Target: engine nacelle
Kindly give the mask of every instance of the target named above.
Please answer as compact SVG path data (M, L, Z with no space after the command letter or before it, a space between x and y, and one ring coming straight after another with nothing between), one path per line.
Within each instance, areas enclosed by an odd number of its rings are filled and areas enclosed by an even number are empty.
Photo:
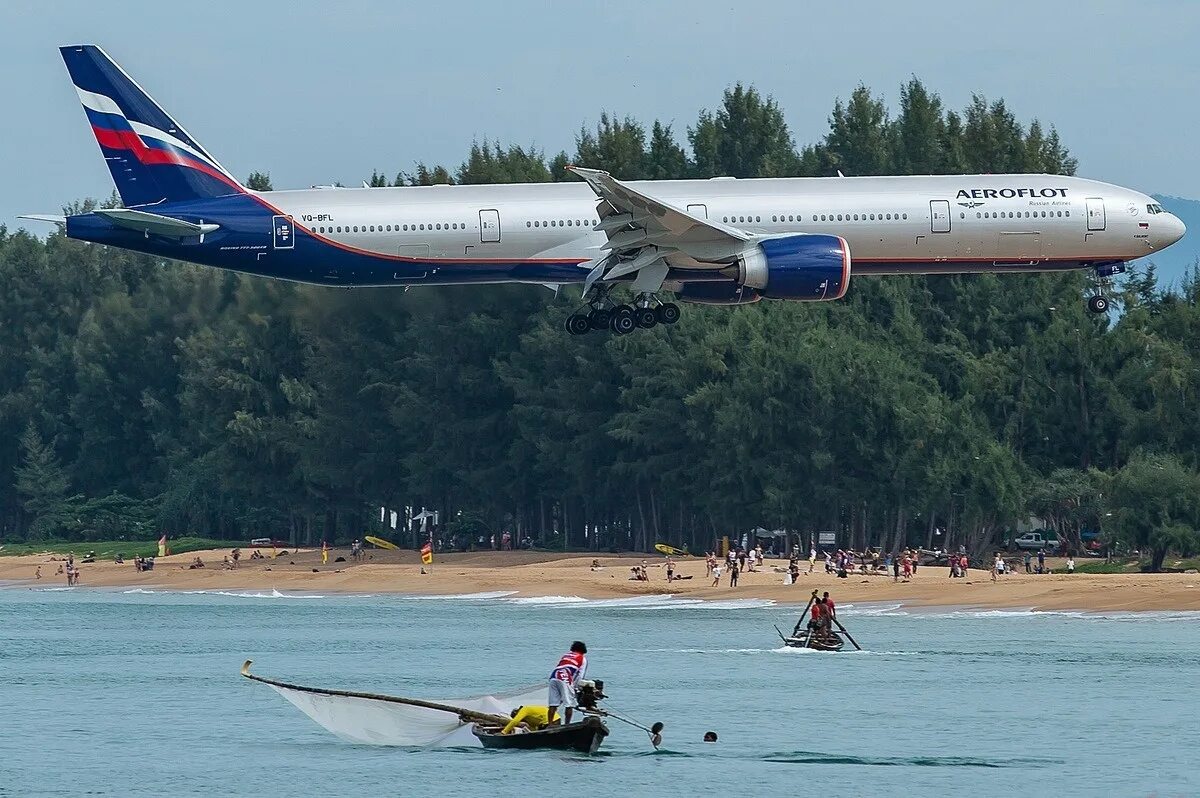
M814 301L842 299L848 289L851 267L851 258L847 242L839 236L820 234L791 234L762 240L739 256L739 283L766 298L799 301Z
M733 280L722 280L705 282L690 282L684 284L675 292L680 301L696 304L711 305L743 305L759 301L763 296L755 289L747 287Z

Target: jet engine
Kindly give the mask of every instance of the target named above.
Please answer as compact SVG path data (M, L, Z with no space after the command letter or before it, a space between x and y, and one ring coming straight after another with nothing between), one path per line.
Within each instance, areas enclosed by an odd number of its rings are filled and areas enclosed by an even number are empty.
M851 267L851 258L847 242L839 236L820 234L794 234L762 239L738 257L738 283L745 289L750 289L765 298L798 301L815 301L842 299L848 289Z
M676 293L680 301L694 304L715 305L742 305L759 301L763 297L756 289L746 287L733 280L721 280L705 282L689 282L682 285Z

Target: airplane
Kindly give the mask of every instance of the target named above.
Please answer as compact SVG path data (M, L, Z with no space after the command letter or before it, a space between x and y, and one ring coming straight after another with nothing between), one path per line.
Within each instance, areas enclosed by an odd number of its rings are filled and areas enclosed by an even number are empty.
M246 188L97 45L59 48L124 206L67 216L27 216L63 225L67 237L254 275L325 286L368 287L510 283L584 286L583 304L565 320L571 335L607 330L619 335L680 320L680 307L663 293L689 304L740 305L763 300L826 301L844 298L852 275L903 274L1015 273L1090 269L1097 281L1087 307L1097 314L1109 310L1103 283L1133 260L1156 252L1182 239L1186 226L1147 194L1084 178L1040 174L623 181L595 168L569 167L582 181L561 183L255 191ZM632 304L613 298L617 286L630 289Z

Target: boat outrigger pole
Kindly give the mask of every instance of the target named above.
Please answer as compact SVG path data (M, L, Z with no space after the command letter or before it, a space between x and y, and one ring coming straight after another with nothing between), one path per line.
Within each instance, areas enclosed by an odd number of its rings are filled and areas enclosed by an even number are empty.
M441 703L379 694L300 686L250 674L251 660L246 660L241 669L241 675L248 679L277 687L313 694L375 700L412 706L444 712L457 715L463 723L471 722L505 726L511 718L500 715L485 713Z

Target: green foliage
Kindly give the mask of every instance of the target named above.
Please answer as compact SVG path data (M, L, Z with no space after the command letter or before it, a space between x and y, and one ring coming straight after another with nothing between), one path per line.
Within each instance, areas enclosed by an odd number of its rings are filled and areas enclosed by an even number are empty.
M246 188L256 191L272 191L273 189L269 173L264 172L254 171L248 177L245 184Z
M0 556L21 556L49 553L59 555L74 554L78 557L93 551L99 559L109 559L120 553L126 560L136 556L156 557L158 553L158 537L152 540L131 538L124 539L107 539L80 541L50 540L27 543L7 543L0 546ZM171 555L215 549L249 548L246 540L223 540L195 537L169 538L169 546Z
M1133 276L1120 298L1125 312L1112 322L1082 311L1082 275L855 278L846 301L826 304L765 303L737 309L688 307L680 324L629 336L568 338L561 328L579 293L520 286L343 292L249 278L71 241L56 232L44 240L0 228L0 535L5 540L68 539L155 539L161 531L229 540L268 536L309 544L358 537L378 523L378 509L435 508L447 522L438 537L513 532L556 547L646 549L663 539L704 551L718 537L761 525L806 534L832 528L856 546L962 545L981 553L1031 513L1076 545L1087 528L1140 548L1160 567L1167 552L1194 550L1200 420L1200 281L1193 275L1176 295L1162 292L1151 270ZM573 181L567 164L604 168L630 179L991 172L1074 172L1075 162L1052 128L1020 121L1004 102L976 97L959 113L913 77L901 87L895 112L863 85L833 107L826 136L797 150L781 107L752 87L735 85L684 129L610 113L579 129L572 154L480 139L457 168L416 163L410 173L373 172L369 186ZM269 175L255 172L246 185L270 191ZM397 530L396 540L419 546L417 535Z
M1200 540L1195 531L1200 524L1200 475L1186 466L1176 456L1159 454L1138 454L1113 475L1111 489L1116 533L1120 540L1137 549L1150 552L1150 570L1159 571L1167 553L1173 551L1190 554L1200 547Z
M28 534L31 539L41 539L53 534L60 533L71 523L72 509L78 497L68 497L69 480L51 445L44 442L31 421L19 439L24 458L23 464L17 468L15 486L17 494L22 498L24 508L32 518Z

